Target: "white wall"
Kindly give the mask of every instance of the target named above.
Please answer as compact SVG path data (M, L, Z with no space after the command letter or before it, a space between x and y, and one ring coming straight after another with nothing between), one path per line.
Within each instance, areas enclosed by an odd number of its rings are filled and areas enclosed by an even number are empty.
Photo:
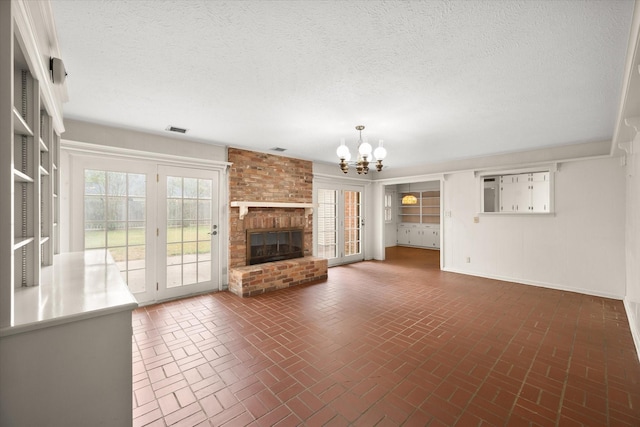
M444 270L621 299L625 295L624 226L625 207L624 170L619 165L618 157L562 163L555 175L555 215L479 215L479 223L474 223L474 217L478 216L479 184L472 171L448 174L445 179L444 210L452 215L444 218Z
M169 155L207 159L208 160L223 161L227 160L226 148L221 145L190 141L170 134L165 135L146 133L133 130L74 120L65 119L66 132L62 135L63 140L75 141L131 150L136 150Z

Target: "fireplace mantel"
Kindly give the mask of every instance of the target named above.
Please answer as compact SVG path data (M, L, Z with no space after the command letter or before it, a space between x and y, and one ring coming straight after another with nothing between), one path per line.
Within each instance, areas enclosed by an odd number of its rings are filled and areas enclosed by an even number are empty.
M243 219L248 212L249 208L304 208L307 216L313 213L313 208L317 207L317 204L311 203L280 202L249 201L232 201L230 204L231 207L239 207L239 218Z

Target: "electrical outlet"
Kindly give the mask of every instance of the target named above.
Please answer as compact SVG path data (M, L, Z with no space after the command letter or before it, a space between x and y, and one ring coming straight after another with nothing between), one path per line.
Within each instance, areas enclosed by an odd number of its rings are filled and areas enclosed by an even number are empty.
M474 218L474 223L479 223L479 218L480 217L476 216Z
M452 212L449 210L447 211L445 211L445 217L451 218L450 217L452 216Z
M466 263L470 263L471 261L470 262L470 257L466 257Z

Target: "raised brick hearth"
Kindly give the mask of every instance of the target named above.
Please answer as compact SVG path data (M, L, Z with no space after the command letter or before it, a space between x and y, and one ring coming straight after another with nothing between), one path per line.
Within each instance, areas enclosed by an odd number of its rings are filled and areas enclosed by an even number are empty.
M249 209L248 213L241 219L239 208L231 207L229 217L229 290L239 296L250 296L313 281L325 280L327 276L327 260L312 257L312 215L308 215L304 208L262 207ZM228 149L228 159L232 164L229 170L229 202L264 202L312 204L312 163L308 161L232 148ZM246 256L246 229L285 229L297 228L303 230L303 258L292 259L248 266Z
M327 260L322 258L306 257L234 268L230 271L229 284L229 290L238 296L247 297L293 286L327 279Z

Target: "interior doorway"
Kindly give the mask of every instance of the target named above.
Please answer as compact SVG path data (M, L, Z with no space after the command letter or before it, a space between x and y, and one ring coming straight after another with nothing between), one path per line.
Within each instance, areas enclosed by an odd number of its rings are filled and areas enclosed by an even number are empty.
M443 224L444 211L443 206L443 183L442 179L385 185L384 190L384 245L386 250L395 247L401 247L425 249L433 251L432 255L437 255L441 267L443 263L442 250L444 245Z

